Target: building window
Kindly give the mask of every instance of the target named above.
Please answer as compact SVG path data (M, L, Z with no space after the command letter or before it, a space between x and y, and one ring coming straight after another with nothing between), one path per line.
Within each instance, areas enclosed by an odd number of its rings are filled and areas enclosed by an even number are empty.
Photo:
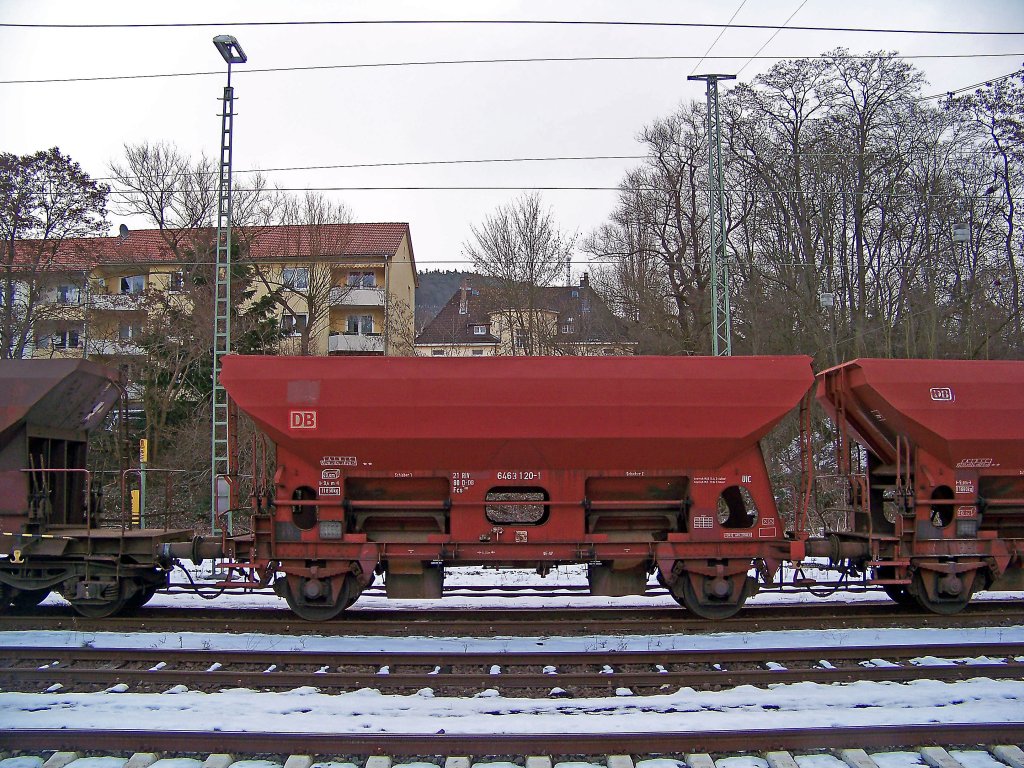
M133 275L120 278L120 294L140 294L144 292L145 288L145 276L141 275Z
M564 334L571 334L575 332L574 318L566 318L561 327L561 332Z
M307 321L307 314L284 314L281 319L281 326L282 334L288 336L300 336L306 327Z
M432 356L445 356L445 351L442 349L433 349L431 353Z
M571 298L578 298L579 296L579 290L577 289L572 289L571 292Z
M352 335L368 335L373 334L373 317L370 315L349 315L347 318L346 333Z
M44 349L49 348L59 349L76 348L80 347L80 330L76 328L69 329L57 330L48 336L44 336L38 340L37 346Z
M487 325L473 325L473 335L486 335L487 331Z
M472 349L472 356L483 356L485 350L481 349Z
M529 345L529 335L527 331L522 329L517 329L514 333L514 346L519 349L526 349Z
M174 292L180 292L184 290L184 273L180 271L176 272L170 273L169 278L169 291Z
M286 288L298 291L308 290L309 284L309 272L308 268L282 268L282 285Z
M120 340L125 341L138 338L141 335L143 327L141 322L123 322L119 325L118 336Z
M81 303L81 290L77 285L60 285L56 290L57 303L67 305L76 305Z
M354 287L371 288L376 287L376 279L374 271L349 271L347 278L347 286Z

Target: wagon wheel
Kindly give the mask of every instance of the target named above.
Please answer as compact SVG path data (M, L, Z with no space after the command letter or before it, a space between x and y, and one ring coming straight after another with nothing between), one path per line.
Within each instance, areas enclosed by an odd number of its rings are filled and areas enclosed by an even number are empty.
M753 591L751 583L753 579L745 576L739 595L718 599L714 598L710 594L702 600L698 598L689 574L683 572L671 586L670 592L675 600L689 611L702 618L712 620L726 619L736 615L742 608L748 595Z
M133 612L139 609L149 602L159 589L157 585L140 585L137 591L125 601L124 610L125 613Z
M901 607L908 609L918 609L919 603L910 592L907 584L882 584L882 588L888 597ZM878 568L877 577L886 579L895 578L895 569L891 567Z
M13 595L10 602L14 610L21 611L27 611L32 609L39 605L50 593L51 589L39 589L37 590L22 590Z
M889 598L903 608L912 609L916 609L920 604L908 590L907 585L897 584L887 584L882 586L883 590Z
M93 619L101 619L113 616L121 612L125 607L128 600L125 594L125 589L119 581L116 587L108 587L100 599L96 599L86 602L79 600L69 600L74 610L83 617Z
M322 601L301 600L295 596L287 582L284 592L285 598L290 609L301 618L308 621L325 621L333 619L354 603L360 593L354 577L348 575L345 579L336 602L331 602L329 596Z
M919 606L930 612L942 615L953 615L963 610L970 601L972 594L972 589L966 588L954 593L948 590L944 591L942 587L942 580L935 574L929 572L927 578L922 570L918 570L913 573L912 582L907 592L915 599ZM935 598L930 597L927 591L925 583L926 578L935 580Z

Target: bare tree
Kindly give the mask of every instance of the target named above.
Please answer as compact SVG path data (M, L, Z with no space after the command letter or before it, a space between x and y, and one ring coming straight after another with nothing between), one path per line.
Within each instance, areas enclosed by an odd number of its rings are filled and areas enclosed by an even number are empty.
M500 312L507 322L512 339L511 354L538 354L547 327L542 320L539 288L553 284L564 275L575 246L576 235L563 233L556 224L552 211L544 208L540 194L530 193L500 207L478 227L471 227L473 241L464 243L463 253L472 259L477 271L488 279L495 310Z
M86 269L79 250L73 246L73 239L104 234L106 229L106 200L109 189L91 179L77 163L55 148L20 157L9 153L0 154L0 236L4 242L0 266L0 358L22 358L33 341L34 328L44 320L60 318L53 302L45 301L47 290L70 271Z
M277 206L276 222L283 227L283 240L276 255L289 262L285 269L273 269L254 263L257 278L267 291L268 299L280 310L286 330L295 340L293 352L303 355L316 354L319 344L329 334L330 307L343 303L350 286L337 284L333 272L339 258L348 253L348 235L345 228L332 225L351 223L352 217L350 209L342 203L334 203L321 193L307 192L302 198L283 194ZM282 230L278 229L276 237L281 237Z

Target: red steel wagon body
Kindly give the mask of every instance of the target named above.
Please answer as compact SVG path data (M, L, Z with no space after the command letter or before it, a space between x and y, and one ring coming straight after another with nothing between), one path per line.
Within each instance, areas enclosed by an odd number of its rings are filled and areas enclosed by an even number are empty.
M269 515L257 516L254 547L258 560L285 573L284 592L295 611L310 618L331 617L348 605L381 569L391 596L440 596L444 565L484 564L545 569L560 563L589 563L591 590L599 594L641 593L654 566L676 598L704 616L730 615L754 587L746 574L755 563L770 576L790 553L758 441L798 404L814 380L808 357L715 357L280 358L227 356L221 379L234 402L277 444L275 494Z

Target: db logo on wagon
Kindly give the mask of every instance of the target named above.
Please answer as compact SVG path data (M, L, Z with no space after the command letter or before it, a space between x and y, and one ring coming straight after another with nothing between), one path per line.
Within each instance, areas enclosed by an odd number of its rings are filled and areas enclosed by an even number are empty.
M317 429L317 412L313 410L292 410L290 413L290 429Z

